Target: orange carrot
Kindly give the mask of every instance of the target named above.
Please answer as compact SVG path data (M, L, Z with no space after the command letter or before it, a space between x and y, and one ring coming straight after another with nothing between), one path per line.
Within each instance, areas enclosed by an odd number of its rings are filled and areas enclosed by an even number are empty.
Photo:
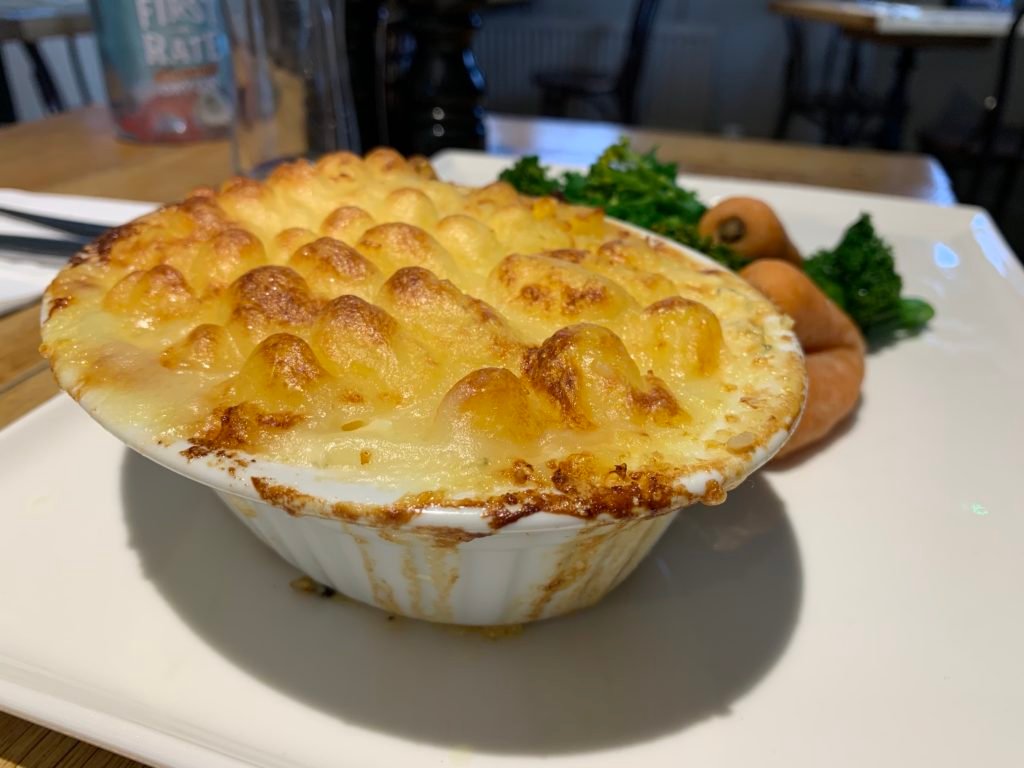
M739 274L772 301L780 310L794 319L794 329L804 349L809 382L807 402L802 419L795 432L779 453L779 457L793 453L823 438L850 414L858 403L865 370L865 344L854 322L818 288L799 268L778 260L758 260L741 270Z
M704 213L698 225L698 230L701 235L728 246L741 255L749 259L779 259L799 265L802 261L801 256L789 238L781 222L770 206L760 200L746 197L732 197L724 200Z

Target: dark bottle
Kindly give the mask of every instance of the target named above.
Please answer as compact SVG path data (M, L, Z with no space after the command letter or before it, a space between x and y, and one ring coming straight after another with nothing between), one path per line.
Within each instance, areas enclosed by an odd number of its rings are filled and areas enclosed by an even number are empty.
M389 14L387 4L379 0L344 0L344 29L353 104L355 109L361 143L360 151L365 152L379 146L389 144L387 124L385 93L385 70Z
M483 149L485 145L484 113L481 104L484 91L484 79L471 49L472 38L481 23L476 12L479 0L403 0L397 2L387 37L386 100L387 138L389 143L403 153L430 155L442 149L452 147Z

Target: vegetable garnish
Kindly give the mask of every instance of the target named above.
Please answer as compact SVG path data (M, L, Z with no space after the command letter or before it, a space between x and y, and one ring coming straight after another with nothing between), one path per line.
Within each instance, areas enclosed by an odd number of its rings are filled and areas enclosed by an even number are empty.
M911 332L921 329L934 315L934 309L922 299L901 297L902 279L895 269L891 246L877 235L869 215L863 214L845 233L838 245L832 250L821 250L803 263L805 271L833 301L848 313L867 337L876 338L900 332Z

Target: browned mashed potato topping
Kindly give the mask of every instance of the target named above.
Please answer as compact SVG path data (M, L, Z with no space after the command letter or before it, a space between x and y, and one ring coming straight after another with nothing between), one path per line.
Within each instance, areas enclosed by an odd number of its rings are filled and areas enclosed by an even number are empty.
M109 232L66 267L48 289L43 349L63 386L104 423L191 447L193 457L220 451L308 467L337 480L442 499L505 499L507 505L566 505L578 514L662 509L699 498L716 502L745 472L755 451L794 423L804 399L805 371L787 319L737 276L606 220L601 211L521 196L502 183L472 189L438 181L427 161L377 149L364 159L345 152L282 166L265 182L234 178ZM703 489L684 489L679 481L698 472Z

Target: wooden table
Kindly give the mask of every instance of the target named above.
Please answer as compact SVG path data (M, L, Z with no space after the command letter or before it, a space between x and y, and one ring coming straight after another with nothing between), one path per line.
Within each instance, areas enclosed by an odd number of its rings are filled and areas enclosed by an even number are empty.
M731 176L801 182L912 197L943 204L954 202L949 182L935 160L923 156L805 147L767 142L734 141L700 136L626 129L611 125L570 121L493 117L488 120L489 144L496 151L593 156L624 133L641 149L658 145L661 157L677 161L685 171ZM3 170L3 185L28 189L160 201L176 200L194 186L216 182L230 174L228 148L222 141L176 146L145 146L116 141L110 118L96 107L28 124L0 129L0 166ZM38 354L38 304L0 319L0 426L8 423L58 392L47 367ZM95 747L0 712L0 768L119 768L138 764Z
M789 55L787 60L785 93L775 133L776 138L784 138L792 114L801 114L823 122L825 143L845 145L859 138L858 131L849 127L850 119L861 114L880 116L882 123L874 139L879 148L897 149L902 146L911 76L916 66L917 53L920 48L978 46L1006 36L1014 18L1011 12L923 7L897 3L830 2L823 0L773 0L769 9L788 20ZM801 20L835 25L850 42L844 67L843 83L838 93L807 93L807 72L816 70L806 65ZM899 47L891 82L884 97L876 98L862 92L860 86L861 42Z

